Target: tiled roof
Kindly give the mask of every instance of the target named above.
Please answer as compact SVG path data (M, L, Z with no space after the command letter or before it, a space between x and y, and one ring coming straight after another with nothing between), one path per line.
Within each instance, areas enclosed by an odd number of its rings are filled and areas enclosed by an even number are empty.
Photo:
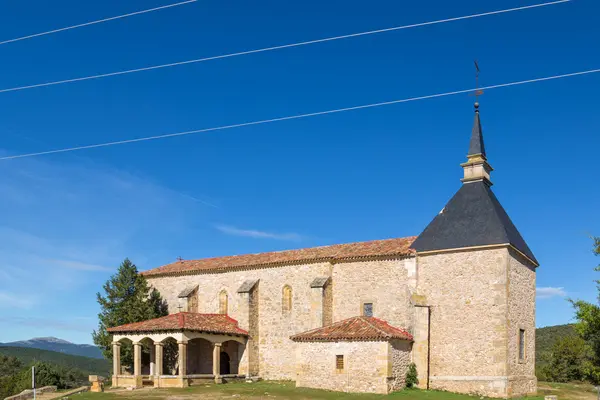
M145 276L151 276L169 274L184 274L205 271L224 270L256 266L316 261L337 261L372 257L377 256L405 256L415 253L410 247L416 237L407 237L382 240L325 246L312 248L232 256L194 260L182 260L150 270L141 273Z
M248 336L248 332L238 327L238 322L232 318L224 314L204 314L183 312L140 322L132 323L106 329L111 333L155 332L174 331L180 331L185 330L189 331L236 335L243 336Z
M388 340L392 339L413 340L413 336L404 329L393 327L383 320L373 317L357 316L326 326L295 335L290 337L294 341L303 341L308 342L323 341L327 342L332 341L354 341L377 340Z

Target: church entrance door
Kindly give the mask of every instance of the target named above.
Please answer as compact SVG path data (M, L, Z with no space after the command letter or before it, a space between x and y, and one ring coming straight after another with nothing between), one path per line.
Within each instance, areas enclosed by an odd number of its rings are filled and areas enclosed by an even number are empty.
M229 355L225 352L221 352L220 355L220 375L226 375L230 374L230 359Z

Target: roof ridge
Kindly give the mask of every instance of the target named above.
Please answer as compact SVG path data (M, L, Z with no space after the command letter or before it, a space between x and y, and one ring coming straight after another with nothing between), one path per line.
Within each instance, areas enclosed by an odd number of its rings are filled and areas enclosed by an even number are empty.
M382 320L375 317L372 317L362 316L369 325L370 326L378 331L383 334L389 336L389 333L385 332L381 327L374 325L371 321L371 319L376 320L380 322L384 322L387 325L391 327L388 323Z

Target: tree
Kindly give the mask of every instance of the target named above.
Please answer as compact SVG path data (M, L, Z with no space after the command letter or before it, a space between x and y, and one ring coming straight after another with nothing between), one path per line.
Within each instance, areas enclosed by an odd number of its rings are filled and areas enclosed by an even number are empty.
M103 286L105 297L97 292L97 299L102 311L98 314L99 322L98 330L92 333L94 342L102 351L105 358L112 359L112 336L107 332L107 328L118 326L129 323L133 323L168 315L167 305L156 289L150 287L144 277L138 273L137 268L127 257L120 266L116 274L112 276ZM121 359L123 365L133 365L133 353L131 344L124 344L121 349Z
M591 358L592 354L591 349L585 341L579 335L570 335L559 339L554 343L548 357L548 364L543 367L543 372L548 380L554 382L564 382L583 381L587 379L591 367L593 367Z
M577 321L575 328L578 333L591 349L591 362L586 367L586 378L592 383L596 385L600 384L600 307L596 304L589 303L581 300L575 301L571 300L575 310L575 316ZM600 256L600 237L593 237L593 251L596 256ZM600 302L600 280L596 280L597 288L599 293L598 299ZM594 269L600 273L600 265Z

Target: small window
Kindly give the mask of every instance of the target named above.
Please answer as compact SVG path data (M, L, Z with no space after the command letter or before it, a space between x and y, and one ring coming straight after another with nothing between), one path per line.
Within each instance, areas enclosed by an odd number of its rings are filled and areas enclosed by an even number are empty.
M373 303L363 303L363 307L362 314L363 316L372 317L373 315Z
M342 355L336 355L336 369L339 370L343 370L344 368L344 356Z
M227 292L224 290L220 292L219 297L219 313L222 314L228 314L228 296Z
M523 329L519 329L519 339L518 337L519 343L518 342L519 347L519 360L522 361L525 359L525 330Z
M283 289L282 296L282 312L285 314L291 312L292 308L292 289L289 285L285 285Z

